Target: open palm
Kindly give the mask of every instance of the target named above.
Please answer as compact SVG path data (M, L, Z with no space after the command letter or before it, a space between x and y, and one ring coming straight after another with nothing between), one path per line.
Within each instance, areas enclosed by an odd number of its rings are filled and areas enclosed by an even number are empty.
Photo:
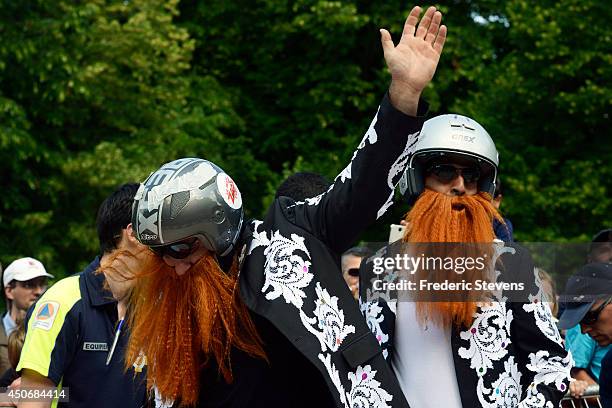
M406 21L400 42L395 46L388 31L381 29L381 40L386 62L391 73L393 86L405 88L406 92L419 94L432 79L436 69L446 38L446 26L440 25L442 14L433 6L428 9L417 27L421 8L417 6L412 9Z

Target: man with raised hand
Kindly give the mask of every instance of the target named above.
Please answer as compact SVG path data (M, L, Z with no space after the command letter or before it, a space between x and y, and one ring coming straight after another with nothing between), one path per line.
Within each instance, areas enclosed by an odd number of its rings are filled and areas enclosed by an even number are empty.
M135 288L128 361L143 352L148 362L148 387L156 388L163 401L212 407L336 407L340 406L399 407L408 406L342 277L337 260L367 226L383 215L392 203L394 190L420 131L426 106L419 103L420 94L433 77L446 37L446 27L440 25L441 13L431 6L419 23L420 7L415 7L408 16L399 45L395 46L387 30L381 30L382 47L392 78L390 88L351 161L325 193L297 202L285 196L275 200L262 221L243 221L242 197L235 183L221 168L206 160L190 158L171 161L152 174L142 185L136 197L132 221L137 238L156 253L138 255L139 269L134 271L139 278Z
M530 256L518 246L507 247L500 241L494 245L493 220L504 221L491 203L497 177L499 159L495 144L485 129L473 119L460 115L440 115L425 122L399 187L413 206L406 216L407 228L402 241L385 248L367 262L362 263L360 290L363 311L397 377L404 394L412 408L435 407L455 408L466 407L556 407L568 388L571 357L564 349L550 312L541 295L542 289ZM381 291L380 281L398 274L397 298ZM431 393L432 382L445 392ZM389 263L395 259L410 259L412 263ZM376 267L389 270L390 274L381 276ZM377 286L372 286L372 275Z

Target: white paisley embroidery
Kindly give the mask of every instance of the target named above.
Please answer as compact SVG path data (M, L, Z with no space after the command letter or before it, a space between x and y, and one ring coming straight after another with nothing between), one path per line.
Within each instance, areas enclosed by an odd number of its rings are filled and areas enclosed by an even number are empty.
M532 383L528 388L526 397L521 402L518 406L518 408L553 408L553 403L546 398L542 393L538 391L536 387Z
M416 132L409 135L406 145L401 153L392 165L389 171L387 179L387 184L391 191L389 197L383 205L378 211L377 215L377 219L383 215L393 203L393 199L395 187L399 180L399 176L402 174L408 163L410 156L413 152L420 132Z
M319 204L325 193L322 193L312 198L308 198L305 200L308 205L310 205L315 206Z
M462 346L458 351L459 356L465 359L470 359L470 367L476 370L478 376L482 377L489 368L493 368L492 361L500 361L508 352L507 347L511 343L510 336L510 325L513 317L512 310L507 310L505 302L492 302L480 307L480 311L476 313L474 322L469 330L460 333L461 340L469 340L470 345L469 350Z
M351 160L348 164L342 171L334 180L336 183L339 179L343 184L346 180L347 179L351 179L351 172L352 162L355 157L357 153L358 152L355 152Z
M342 403L345 407L347 406L346 401L345 391L343 386L339 377L339 373L335 366L331 361L331 354L318 354L318 358L324 365L332 382L335 386L338 391Z
M529 313L533 313L536 325L545 336L552 341L558 344L562 344L562 340L558 330L552 318L552 315L549 307L544 302L539 302L537 303L530 303L522 305L524 310Z
M351 382L351 389L347 396L348 407L355 408L392 408L386 403L394 399L387 391L380 387L381 383L374 378L377 372L371 369L371 366L367 365L364 367L358 366L355 373L349 373L348 377Z
M518 370L518 366L514 361L514 356L510 356L508 360L504 362L504 370L500 375L497 380L492 383L491 389L484 386L484 377L480 377L477 386L477 394L480 402L483 408L513 408L517 406L521 397L521 389L520 380L522 375Z
M351 179L351 170L353 161L357 155L359 150L363 149L368 141L371 145L377 142L378 138L375 127L380 109L379 107L376 114L373 119L366 133L359 144L357 148L353 154L351 159L347 166L341 172L334 180L336 183L339 179L343 184L347 179Z
M313 274L308 272L311 262L306 260L295 252L299 251L304 252L309 259L310 255L304 243L304 238L295 234L291 234L291 240L283 236L276 230L272 236L269 244L264 251L266 259L264 267L265 282L262 288L262 293L266 292L272 286L272 291L267 293L265 297L269 300L273 300L283 296L286 303L291 303L300 310L303 304L303 300L306 296L303 289L308 286L313 278Z
M375 128L375 126L376 122L377 124L378 114L380 110L380 106L379 106L375 115L367 131L358 146L358 150L362 149L366 144L366 140L370 144L374 144L376 143L378 138L377 135Z
M271 244L269 239L268 239L266 231L259 232L258 229L262 225L262 221L257 221L253 221L253 238L249 246L248 253L246 254L250 255L254 249L261 246L266 247Z
M382 331L381 324L384 320L383 308L379 305L379 301L370 301L361 304L360 307L368 326L378 342L381 346L389 341L389 335ZM388 357L388 351L383 349L383 355L385 359Z
M391 408L387 403L392 401L393 397L384 389L380 387L380 382L375 379L376 372L368 364L364 367L358 366L355 372L348 373L348 378L351 383L351 388L350 392L346 392L340 380L338 371L332 362L330 354L319 354L318 358L324 365L332 382L338 391L340 396L340 400L345 408Z
M529 358L530 362L525 366L531 371L536 373L533 381L535 385L542 383L548 385L554 383L558 390L564 392L568 389L566 383L570 381L570 370L574 363L570 352L563 358L560 356L550 356L548 351L541 350L536 353L530 353Z
M321 351L325 352L329 348L332 352L336 352L348 334L355 333L355 327L351 325L345 325L344 320L344 312L338 306L338 297L334 296L330 296L326 289L322 288L318 281L315 289L317 296L315 303L314 316L310 318L300 308L300 317L305 328L311 333L316 336L321 345Z
M558 330L553 320L551 311L546 302L546 296L543 291L539 270L534 267L534 272L535 284L538 289L537 295L529 295L529 299L530 303L523 305L524 310L529 313L533 313L535 321L537 326L546 337L558 344L562 344L562 340Z

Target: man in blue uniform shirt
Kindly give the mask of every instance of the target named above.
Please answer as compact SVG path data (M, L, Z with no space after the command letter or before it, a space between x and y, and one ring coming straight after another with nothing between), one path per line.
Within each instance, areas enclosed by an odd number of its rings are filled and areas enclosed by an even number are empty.
M126 312L126 301L131 283L107 273L96 273L97 269L117 251L136 251L140 247L131 232L130 217L133 198L138 188L138 184L125 184L112 193L101 205L98 213L97 224L101 253L82 273L65 278L58 282L39 299L28 319L26 338L17 370L22 372L22 389L67 389L67 401L59 402L60 407L104 407L115 406L139 408L143 406L146 396L143 371L144 362L128 371L124 371L124 351L127 340L127 334L123 322ZM36 401L21 401L18 407L49 407L53 401L40 399Z

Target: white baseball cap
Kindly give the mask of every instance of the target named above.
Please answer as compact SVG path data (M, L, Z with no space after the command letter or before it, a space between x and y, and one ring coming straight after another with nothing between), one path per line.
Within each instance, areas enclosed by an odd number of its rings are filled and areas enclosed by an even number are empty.
M4 288L13 280L24 281L43 276L53 278L54 276L48 273L41 262L33 258L25 257L26 258L21 258L14 261L4 270L3 279Z

